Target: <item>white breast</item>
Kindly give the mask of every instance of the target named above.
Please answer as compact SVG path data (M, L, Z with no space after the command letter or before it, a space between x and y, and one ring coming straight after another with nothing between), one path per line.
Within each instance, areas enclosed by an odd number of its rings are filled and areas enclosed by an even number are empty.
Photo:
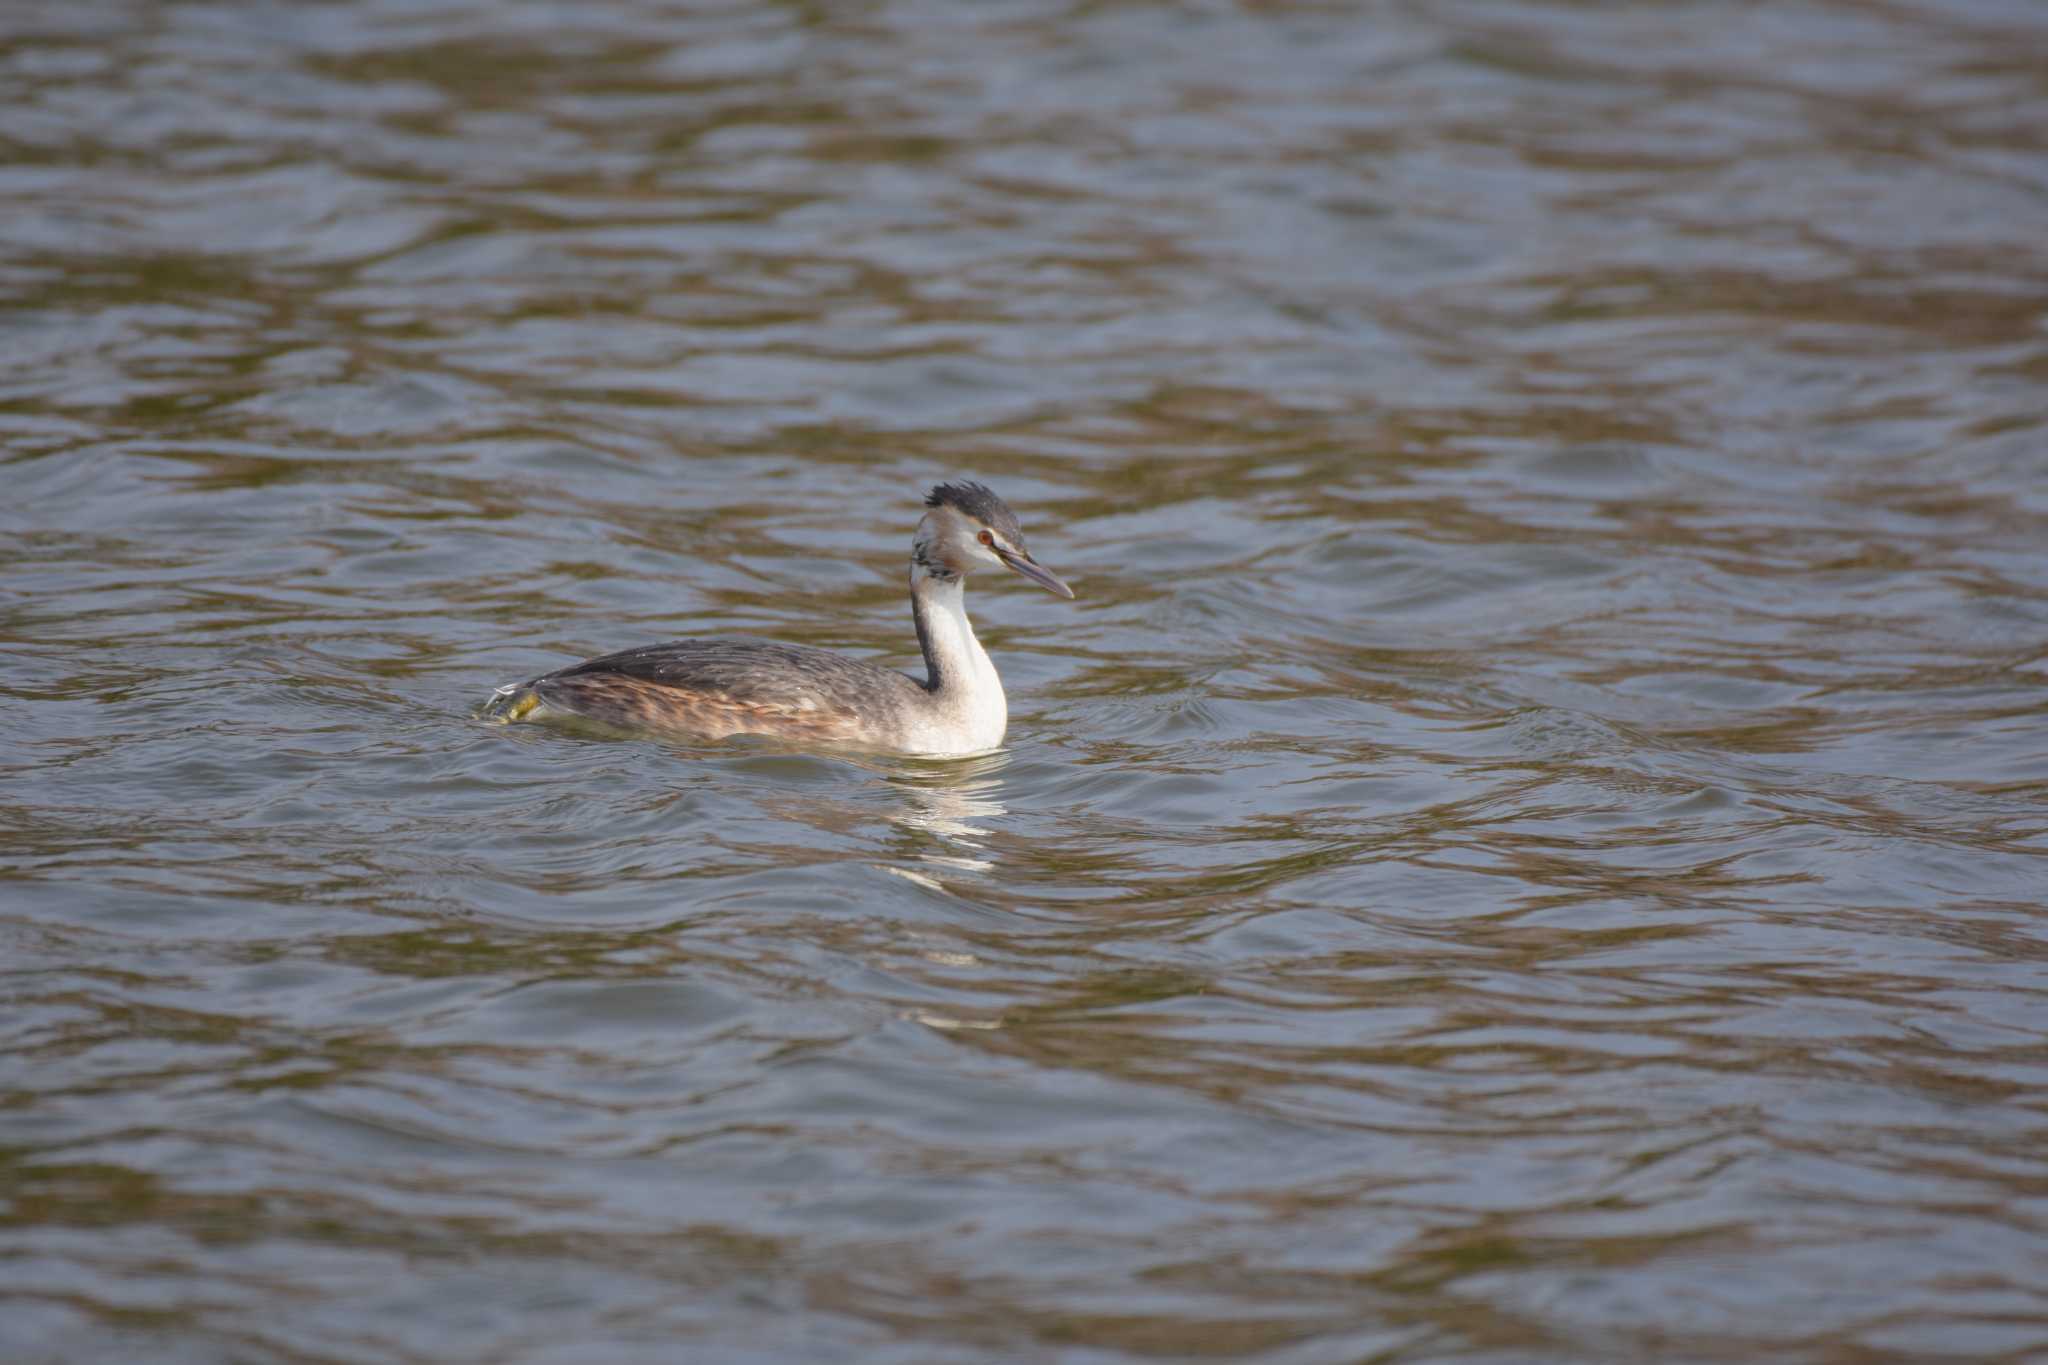
M930 754L966 754L1000 746L1007 729L1007 700L997 671L976 637L965 612L961 582L925 578L913 584L932 667L938 670L939 686L930 696L931 702L904 735L904 747Z

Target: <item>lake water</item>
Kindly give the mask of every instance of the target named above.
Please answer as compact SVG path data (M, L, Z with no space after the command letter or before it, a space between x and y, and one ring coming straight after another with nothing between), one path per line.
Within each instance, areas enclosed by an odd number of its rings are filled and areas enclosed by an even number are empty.
M2041 1361L2048 1348L2048 9L2029 0L1365 4L70 3L0 17L0 440L0 1357L12 1362L1267 1361L1271 1362ZM902 571L924 488L961 474L994 484L1078 601L977 578L969 602L1012 696L1007 748L972 761L916 762L582 736L475 719L492 688L597 652L695 633L752 634L915 663Z

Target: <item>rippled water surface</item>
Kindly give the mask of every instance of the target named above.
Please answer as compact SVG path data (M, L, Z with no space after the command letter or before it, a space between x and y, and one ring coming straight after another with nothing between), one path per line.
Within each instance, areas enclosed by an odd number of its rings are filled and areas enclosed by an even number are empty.
M1377 4L73 4L0 17L0 687L0 1355L9 1361L569 1362L678 1360L1883 1361L2048 1359L2048 11L2028 0ZM914 662L902 571L923 488L963 473L996 485L1078 601L978 578L970 602L1012 695L1009 746L978 760L919 763L503 728L472 715L492 687L600 651L692 633L745 633Z

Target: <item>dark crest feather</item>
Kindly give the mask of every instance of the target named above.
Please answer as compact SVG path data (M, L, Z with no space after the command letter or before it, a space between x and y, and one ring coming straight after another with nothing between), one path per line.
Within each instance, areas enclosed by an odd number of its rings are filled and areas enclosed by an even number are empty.
M941 483L932 488L925 500L926 507L950 507L1000 532L1014 544L1021 545L1021 534L1014 514L998 495L981 483L969 480L956 483Z

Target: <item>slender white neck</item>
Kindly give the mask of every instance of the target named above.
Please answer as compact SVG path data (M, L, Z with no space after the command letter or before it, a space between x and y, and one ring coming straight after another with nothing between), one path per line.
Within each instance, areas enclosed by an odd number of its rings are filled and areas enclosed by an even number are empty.
M925 687L934 700L937 721L960 738L962 750L994 747L1001 742L1007 723L1007 705L1001 682L989 657L977 639L965 611L962 579L956 577L939 579L914 566L911 574L913 614L928 673Z

